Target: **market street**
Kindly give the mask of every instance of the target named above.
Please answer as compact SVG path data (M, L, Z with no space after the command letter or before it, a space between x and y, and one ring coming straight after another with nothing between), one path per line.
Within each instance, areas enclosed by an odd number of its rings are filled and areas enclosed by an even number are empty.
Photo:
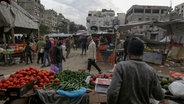
M66 59L66 62L63 62L63 67L65 71L67 69L75 71L80 70L86 70L87 68L87 55L81 55L81 49L77 49L79 50L72 50L70 55L69 58ZM41 66L41 64L37 64L36 61L36 54L33 62L34 63L27 65L25 65L25 63L16 64L8 66L9 65L1 65L0 68L0 74L4 74L5 76L15 72L17 70L24 69L22 68L27 68L31 66L36 67L34 68L42 69ZM159 74L169 75L168 74L168 72L172 70L179 72L180 72L184 71L184 67L180 65L181 66L175 67L169 67L161 65L153 64L148 63L156 69ZM102 72L107 72L113 69L114 63L98 62L99 67L104 71ZM94 67L92 67L91 73L98 73L97 70L96 71ZM50 70L50 67L45 67L47 68L43 68L49 70Z
M69 54L69 58L66 59L66 62L63 62L63 68L64 70L68 69L76 71L79 70L86 70L87 68L87 55L80 55L81 53L81 49L77 49L79 50L72 50L70 56ZM33 63L31 64L25 65L25 63L16 64L8 66L9 65L1 65L0 68L0 74L2 74L7 75L12 73L16 71L17 70L30 67L31 66L36 67L34 68L42 69L41 66L41 64L37 64L36 62L36 58L35 56ZM99 62L101 63L98 63L100 67L104 71L108 71L112 69L113 67L113 63L108 63L108 64L103 62ZM99 73L94 69L96 68L92 67L91 73ZM49 70L50 70L50 67L45 67L47 68L43 68Z

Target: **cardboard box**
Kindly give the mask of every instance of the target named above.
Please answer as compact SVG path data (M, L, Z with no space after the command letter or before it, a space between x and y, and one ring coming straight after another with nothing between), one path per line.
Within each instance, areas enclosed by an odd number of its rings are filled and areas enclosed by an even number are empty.
M111 79L97 78L95 84L96 82L95 88L95 92L103 93L107 93L108 88L111 82Z

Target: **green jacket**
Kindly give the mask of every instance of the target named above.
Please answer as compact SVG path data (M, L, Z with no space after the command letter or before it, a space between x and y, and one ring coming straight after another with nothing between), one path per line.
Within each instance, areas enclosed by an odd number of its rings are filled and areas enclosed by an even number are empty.
M40 52L41 48L44 48L46 44L46 42L42 40L39 40L37 43L36 47L36 51L39 52Z

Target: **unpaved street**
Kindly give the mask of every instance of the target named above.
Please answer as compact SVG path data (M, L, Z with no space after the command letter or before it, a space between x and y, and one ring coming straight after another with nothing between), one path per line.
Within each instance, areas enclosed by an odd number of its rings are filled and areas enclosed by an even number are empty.
M70 55L69 58L66 59L66 62L63 62L63 69L66 70L66 69L78 71L76 70L86 70L87 68L87 55L81 55L81 49L77 49L79 50L72 50ZM16 71L17 70L30 67L31 66L35 67L39 69L43 69L41 68L41 64L37 64L36 61L36 56L33 63L28 65L25 65L25 63L23 63L12 65L4 65L6 66L2 65L0 67L0 74L8 75ZM148 63L156 69L158 74L161 74L168 75L169 71L174 70L172 71L184 72L184 68L183 66L175 67L169 67L161 65L153 64ZM112 69L114 65L114 63L97 62L97 63L104 73L105 72L112 70ZM98 72L93 66L91 72L92 73L98 73ZM50 70L50 67L45 67L47 68L43 68L49 70ZM64 54L65 56L65 52L64 50Z
M79 50L72 50L70 55L69 58L66 59L66 62L63 62L63 68L64 70L68 69L77 71L78 70L86 70L87 68L87 55L81 55L81 49L77 49ZM36 58L35 56L33 63L31 64L26 65L25 63L16 64L12 65L1 65L0 68L0 73L6 75L10 74L16 71L17 70L30 67L31 66L35 67L39 69L43 69L41 68L41 64L37 64L36 62ZM97 63L101 69L105 72L106 71L108 71L112 69L114 64L113 63L109 63L99 62ZM98 72L93 66L91 72L92 73L98 73ZM42 68L45 69L50 70L50 67L45 67L47 68ZM65 51L64 54L65 56Z

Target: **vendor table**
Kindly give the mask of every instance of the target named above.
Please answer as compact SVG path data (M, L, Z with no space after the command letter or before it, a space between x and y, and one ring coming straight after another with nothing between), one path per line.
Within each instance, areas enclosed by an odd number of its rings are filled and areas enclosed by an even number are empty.
M104 62L114 62L115 60L115 54L114 50L97 50L97 61Z
M9 100L6 101L5 104L46 104L42 101L44 100L47 104L89 104L89 95L87 93L81 96L82 97L71 98L56 94L53 90L42 93L41 94L40 92L41 96L38 94L34 92L32 91L34 90L31 90L23 96L21 97L10 97Z
M6 64L10 65L17 62L18 61L20 61L20 64L24 59L25 61L24 57L25 58L24 52L20 52L16 53L10 53L4 54L5 61L5 65Z

